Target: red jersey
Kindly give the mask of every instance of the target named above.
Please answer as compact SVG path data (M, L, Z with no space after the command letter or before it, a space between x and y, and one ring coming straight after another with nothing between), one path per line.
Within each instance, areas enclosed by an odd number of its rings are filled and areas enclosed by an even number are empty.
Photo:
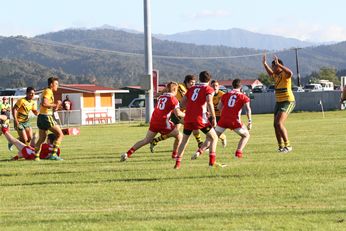
M208 118L207 115L207 106L206 99L207 95L211 94L213 97L214 91L214 89L207 84L209 83L200 83L190 88L185 95L187 99L186 104L186 111L184 121L184 123L195 124L197 124L199 128L193 128L195 129L199 129L204 127L209 124Z
M223 105L223 107L221 113L221 117L219 123L217 124L224 128L229 127L225 125L231 123L236 122L241 125L240 118L241 112L244 105L250 101L250 99L244 94L238 91L232 90L232 91L227 93L222 96L221 101Z
M22 148L21 153L24 158L28 160L34 160L35 158L35 149L29 146L26 146Z
M53 145L51 144L45 143L41 145L40 158L41 159L46 159L50 157L52 153L53 149ZM60 148L58 148L58 150L57 155L60 156Z
M174 109L179 107L179 103L177 99L173 94L169 93L165 93L159 97L155 108L150 121L150 126L149 130L163 134L167 134L174 129L174 125L169 119L171 114Z

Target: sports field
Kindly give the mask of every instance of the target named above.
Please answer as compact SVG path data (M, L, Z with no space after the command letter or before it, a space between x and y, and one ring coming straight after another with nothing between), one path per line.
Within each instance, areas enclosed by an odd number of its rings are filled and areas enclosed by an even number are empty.
M224 149L218 144L217 161L229 165L220 169L209 169L207 155L203 155L198 159L191 162L190 157L196 149L196 142L191 139L180 170L173 170L174 162L170 157L172 140L164 141L158 145L154 154L150 154L149 147L145 147L137 152L125 163L119 162L120 153L128 150L133 143L145 135L147 127L136 124L81 127L81 134L77 136L65 136L62 146L62 156L65 160L61 162L47 161L7 161L13 153L7 152L5 138L0 136L0 230L248 230L346 230L346 111L326 112L324 119L321 113L292 113L286 123L294 152L287 154L276 153L277 148L272 125L272 115L254 115L250 141L245 150L243 159L234 159L233 154L239 137L227 130L228 146Z

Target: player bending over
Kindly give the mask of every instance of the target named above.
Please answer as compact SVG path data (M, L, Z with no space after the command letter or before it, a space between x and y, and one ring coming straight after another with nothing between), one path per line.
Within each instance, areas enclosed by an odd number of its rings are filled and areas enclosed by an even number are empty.
M177 150L181 142L182 135L173 123L169 120L172 112L173 111L177 117L183 117L186 115L180 109L178 99L174 96L177 94L178 84L174 82L167 83L166 92L161 95L158 99L158 101L151 118L150 122L150 126L145 138L141 140L136 143L125 153L121 154L120 161L125 161L136 151L143 146L152 142L157 133L170 137L174 137L175 139L173 146L172 157L174 159L177 155Z

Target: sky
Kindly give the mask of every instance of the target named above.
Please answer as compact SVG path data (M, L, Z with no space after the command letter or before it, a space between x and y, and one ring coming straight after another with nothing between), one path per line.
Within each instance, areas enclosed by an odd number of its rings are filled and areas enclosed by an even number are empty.
M154 0L149 0L151 7L151 29L153 34L171 34L194 30L225 30L233 28L239 28L259 33L270 34L314 42L346 41L346 18L345 14L346 0L291 0L287 1L273 0ZM57 1L41 0L0 0L0 36L12 36L21 35L29 37L50 32L54 32L70 28L93 28L107 25L140 31L144 31L143 8L144 0L61 0Z

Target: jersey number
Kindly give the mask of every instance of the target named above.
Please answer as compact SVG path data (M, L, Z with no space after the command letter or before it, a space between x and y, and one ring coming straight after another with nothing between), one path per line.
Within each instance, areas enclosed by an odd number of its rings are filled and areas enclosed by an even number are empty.
M193 94L191 98L192 101L196 101L196 99L198 98L199 90L200 92L201 88L195 88Z
M167 99L168 98L160 98L158 105L158 107L160 110L164 110L166 105Z
M235 104L237 97L236 95L233 95L229 98L228 103L228 107L232 108Z

